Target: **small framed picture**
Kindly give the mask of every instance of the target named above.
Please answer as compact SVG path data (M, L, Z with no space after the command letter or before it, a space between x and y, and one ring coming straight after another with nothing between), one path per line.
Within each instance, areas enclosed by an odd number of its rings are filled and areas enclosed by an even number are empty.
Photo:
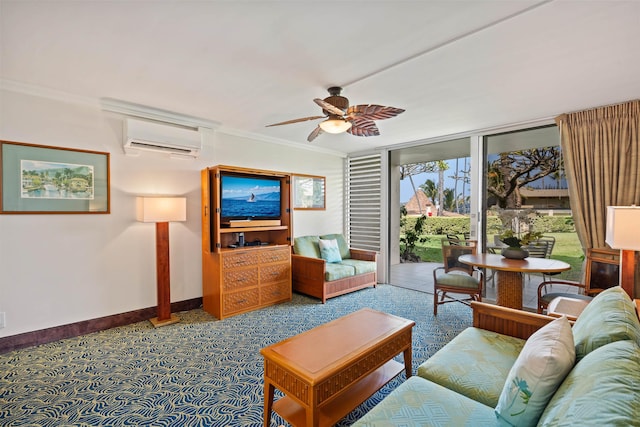
M110 213L109 162L109 153L5 141L0 141L0 214L63 214L86 213Z
M293 208L295 209L324 210L326 201L325 190L325 177L308 175L293 175Z

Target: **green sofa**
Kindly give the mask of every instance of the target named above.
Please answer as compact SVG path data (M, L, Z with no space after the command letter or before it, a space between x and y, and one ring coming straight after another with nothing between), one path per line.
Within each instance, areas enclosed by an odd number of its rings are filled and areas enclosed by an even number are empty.
M375 287L377 282L377 252L350 248L342 234L302 236L294 238L292 261L292 283L294 291L321 299L323 304L330 298L371 286ZM336 240L339 254L333 259L329 257L330 262L324 259L319 245L320 240L327 241Z
M560 319L476 302L472 303L474 314L474 327L469 327L418 367L417 376L412 376L392 392L380 403L354 424L354 426L499 426L503 425L572 426L640 426L640 323L637 312L638 300L634 303L620 287L614 287L601 293L589 304L571 327L566 318ZM540 405L538 412L514 411L505 413L502 399L511 382L510 374L529 365L516 366L524 348L550 326L552 321L565 322L571 345L569 349L575 356L544 400L536 402ZM512 403L518 398L522 398L524 408L540 395L536 387L522 390L506 403ZM509 416L523 416L516 423Z

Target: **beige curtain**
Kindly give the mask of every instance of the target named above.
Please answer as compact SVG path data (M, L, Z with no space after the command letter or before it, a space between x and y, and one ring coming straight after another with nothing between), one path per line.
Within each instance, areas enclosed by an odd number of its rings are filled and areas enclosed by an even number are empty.
M559 129L572 211L578 236L584 249L605 247L606 206L617 206L640 205L640 99L621 104L561 115L556 118Z

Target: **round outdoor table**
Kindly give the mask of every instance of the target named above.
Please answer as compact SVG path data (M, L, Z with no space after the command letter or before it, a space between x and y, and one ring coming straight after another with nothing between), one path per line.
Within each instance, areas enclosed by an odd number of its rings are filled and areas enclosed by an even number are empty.
M460 262L482 268L489 268L497 271L497 304L503 306L518 309L522 309L523 305L523 273L552 273L565 271L571 269L570 265L564 262L551 259L530 257L523 260L519 260L509 259L497 254L491 254L483 253L474 255L463 255L458 258Z

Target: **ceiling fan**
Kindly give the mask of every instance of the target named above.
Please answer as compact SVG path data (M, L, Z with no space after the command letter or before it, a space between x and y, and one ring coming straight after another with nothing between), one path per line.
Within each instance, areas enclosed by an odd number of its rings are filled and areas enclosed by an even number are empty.
M330 87L328 90L330 96L323 100L318 98L313 101L323 109L324 116L314 116L290 120L283 122L267 125L267 127L283 125L325 118L309 135L307 139L310 142L324 132L336 134L341 133L345 131L355 136L367 137L370 136L376 136L381 134L373 120L380 120L394 117L404 112L406 110L393 107L389 107L372 104L368 104L349 106L349 102L347 98L340 95L342 88L338 87Z

